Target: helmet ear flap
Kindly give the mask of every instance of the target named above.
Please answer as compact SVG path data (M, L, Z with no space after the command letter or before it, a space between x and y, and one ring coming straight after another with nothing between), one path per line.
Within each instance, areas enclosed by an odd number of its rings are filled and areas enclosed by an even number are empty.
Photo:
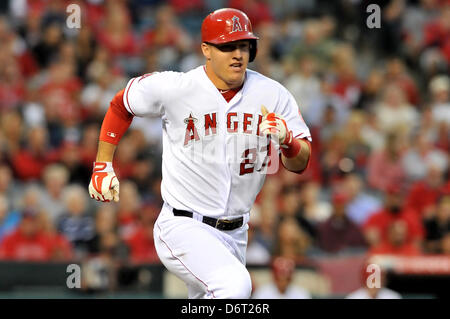
M250 42L250 49L249 62L253 62L256 56L257 52L257 40L255 39L251 39Z

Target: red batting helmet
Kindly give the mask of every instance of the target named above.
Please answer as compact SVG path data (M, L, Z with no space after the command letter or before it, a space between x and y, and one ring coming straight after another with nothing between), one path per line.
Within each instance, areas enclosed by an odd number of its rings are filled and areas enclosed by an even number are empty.
M210 43L215 45L241 40L250 40L250 57L249 61L252 62L256 56L257 44L256 42L259 38L253 34L250 20L245 13L239 10L231 8L223 8L210 13L204 20L201 28L202 42Z

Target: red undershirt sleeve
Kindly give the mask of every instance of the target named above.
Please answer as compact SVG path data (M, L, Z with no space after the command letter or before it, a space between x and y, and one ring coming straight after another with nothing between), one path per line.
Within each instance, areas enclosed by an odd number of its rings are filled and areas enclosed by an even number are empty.
M132 121L134 116L127 111L123 102L123 98L124 90L120 90L115 96L112 100L109 108L105 116L101 127L100 136L100 141L102 141L117 145L120 140L129 127Z
M296 171L293 173L300 174L301 174L306 171L309 166L311 161L312 151L312 146L311 142L306 139L308 138L303 138L302 140L306 142L309 146L310 150L310 155L308 159L307 165L306 166L303 170L297 171ZM281 158L281 154L280 152L279 159L280 161L284 168L285 167L287 169L284 165L284 164Z

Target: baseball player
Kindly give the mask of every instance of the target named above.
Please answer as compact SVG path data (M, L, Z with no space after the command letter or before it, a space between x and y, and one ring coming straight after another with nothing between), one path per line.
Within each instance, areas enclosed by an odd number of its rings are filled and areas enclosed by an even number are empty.
M102 124L98 152L89 188L91 197L100 201L119 201L119 183L112 165L115 148L135 116L161 117L163 134L162 173L161 193L164 203L154 227L154 240L158 256L167 269L183 280L187 284L189 298L249 298L252 288L250 277L245 265L249 212L269 170L279 158L283 166L293 172L301 173L307 168L311 151L309 130L302 118L297 104L292 96L281 84L247 68L248 63L256 58L258 37L253 34L251 23L245 13L235 9L225 8L213 12L204 19L201 29L202 42L201 48L207 63L188 72L156 72L131 79L125 88L113 98Z

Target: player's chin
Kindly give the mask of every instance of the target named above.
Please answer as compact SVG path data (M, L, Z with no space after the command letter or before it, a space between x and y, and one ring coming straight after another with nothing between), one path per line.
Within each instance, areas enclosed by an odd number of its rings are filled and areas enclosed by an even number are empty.
M230 82L234 82L241 83L245 75L245 68L242 68L238 70L234 69L230 70L228 79L229 77Z

